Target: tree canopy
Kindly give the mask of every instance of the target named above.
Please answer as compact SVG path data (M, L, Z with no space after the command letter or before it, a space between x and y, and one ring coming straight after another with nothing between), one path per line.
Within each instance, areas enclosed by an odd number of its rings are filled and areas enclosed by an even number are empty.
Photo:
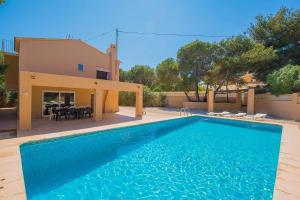
M129 81L128 74L128 72L123 70L123 69L120 68L119 71L119 79L122 83L123 82Z
M274 68L274 62L275 64L278 60L278 56L272 46L270 47L266 47L262 44L258 43L255 43L251 49L241 55L241 60L245 67L246 67L244 71L246 71L254 73L255 77L261 81L265 81L269 73L273 72L277 67Z
M190 88L194 89L195 93L196 100L200 102L200 97L198 92L199 88L199 85L202 80L203 83L205 74L212 68L217 58L219 49L217 44L200 41L196 39L196 41L190 43L180 48L177 54L177 59L179 68L179 72L182 79L186 87L185 88L185 92L187 95L189 87Z
M261 15L256 17L256 22L251 24L249 30L250 36L254 41L263 45L268 48L268 47L272 47L276 52L278 59L272 63L268 63L267 70L260 75L261 70L259 70L257 74L262 77L266 77L266 76L270 71L278 69L287 64L300 64L300 9L295 10L282 7L276 14L272 15L263 16Z
M261 15L256 17L256 22L251 24L249 29L250 35L256 42L261 43L267 47L273 46L276 50L277 49L288 46L292 44L296 45L299 44L300 38L300 26L299 22L300 18L300 10L294 10L285 8L287 7L282 7L276 14L272 15L263 16Z
M143 84L151 88L152 87L154 86L156 79L155 73L154 69L147 65L136 65L127 71L120 70L120 79L121 81L125 81Z
M279 70L275 71L271 74L268 76L267 83L271 86L272 92L273 94L277 95L291 93L300 91L300 65L291 65L289 64Z
M258 80L268 83L274 93L279 94L286 92L298 91L298 87L299 83L298 76L300 61L300 9L294 10L283 7L276 13L272 15L262 16L257 16L255 22L251 24L248 30L248 34L239 35L222 40L218 42L193 41L180 48L177 53L177 59L167 58L157 65L155 70L146 65L137 65L127 71L120 70L120 80L132 82L141 83L156 91L174 91L179 90L184 91L187 97L191 101L206 101L208 89L213 88L216 92L225 86L229 84L242 84L242 76L247 73L253 73ZM206 90L204 98L200 99L199 92L200 88ZM195 91L195 98L189 96L189 91Z
M179 81L179 74L178 65L175 59L171 58L168 58L164 60L159 64L157 65L156 70L157 77L158 83L159 83L162 90L167 91L172 91L176 90L177 84Z
M253 48L254 44L253 43L250 39L245 36L239 35L241 36L233 37L228 39L222 40L219 44L220 52L216 63L214 67L211 72L213 76L215 76L219 78L221 82L226 82L226 84L231 83L236 83L240 81L240 77L245 73L245 69L246 67L244 61L243 63L242 55L248 51Z

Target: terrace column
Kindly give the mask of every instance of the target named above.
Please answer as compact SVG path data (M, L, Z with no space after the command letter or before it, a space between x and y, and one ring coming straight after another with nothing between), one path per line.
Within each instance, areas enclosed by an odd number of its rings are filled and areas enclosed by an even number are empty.
M211 89L208 93L208 112L213 112L214 110L214 91L212 90Z
M30 79L27 74L23 74L21 71L19 79L19 106L18 110L19 114L19 129L22 130L29 130L31 129L32 121L31 117L32 111L32 87Z
M240 111L241 110L242 102L242 94L239 90L236 95L236 102L237 110Z
M247 114L254 114L255 110L254 108L255 104L254 106L255 100L255 92L254 88L250 88L248 89L247 104Z
M111 80L116 81L118 81L117 73L118 63L116 53L116 47L113 43L112 45L111 43L109 51L110 55L110 60L111 76Z
M118 112L119 110L119 92L115 90L108 90L107 93L104 93L104 106L103 104L104 108L104 113L111 113Z
M103 89L99 88L96 88L95 96L94 101L94 119L95 121L99 121L102 120L103 114Z
M298 102L299 93L293 93L292 96L292 105L294 109L293 110L292 116L293 120L298 120L299 122L300 118L299 114L300 112L300 104Z
M136 112L135 116L138 117L142 117L143 107L143 89L142 87L137 91L136 92Z
M109 49L110 61L110 80L119 82L119 62L117 59L117 52L116 45L112 44L111 44ZM109 90L107 95L108 95L110 100L113 100L108 103L107 105L105 102L105 112L109 112L110 113L119 111L119 91L115 90Z

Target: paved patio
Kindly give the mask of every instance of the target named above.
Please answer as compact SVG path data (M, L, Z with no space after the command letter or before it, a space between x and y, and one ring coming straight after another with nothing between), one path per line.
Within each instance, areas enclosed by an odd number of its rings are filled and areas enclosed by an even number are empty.
M7 139L16 137L17 121L17 111L16 107L10 107L8 108L0 108L0 140L3 139Z
M3 131L12 130L17 128L17 112L16 107L13 107L9 108L0 108L0 131Z
M13 139L0 140L0 199L11 200L9 199L25 200L26 198L19 147L20 144L30 141L80 134L91 131L102 130L119 127L142 124L157 121L181 117L177 109L153 108L146 108L146 115L141 119L134 118L134 108L122 107L119 113L115 114L106 114L102 122L94 122L90 120L74 120L57 122L53 121L37 120L34 124L34 130L30 131L25 131L19 132L20 136L27 136ZM299 123L290 121L268 119L262 122L265 123L273 123L282 125L283 129L280 150L277 173L273 199L280 200L296 200L300 199L300 141L300 134ZM198 111L193 111L195 114L204 112ZM240 121L245 119L236 119Z
M46 119L36 119L32 120L32 130L26 131L18 131L18 137L30 136L35 135L40 135L58 132L69 131L75 131L79 130L84 131L81 129L87 129L104 127L108 125L114 125L129 122L141 121L145 122L160 119L165 119L176 116L181 116L177 109L167 108L145 108L146 113L143 117L143 119L135 117L135 107L120 107L120 111L116 113L107 113L103 115L103 120L97 122L92 119L65 120L57 121L50 120Z

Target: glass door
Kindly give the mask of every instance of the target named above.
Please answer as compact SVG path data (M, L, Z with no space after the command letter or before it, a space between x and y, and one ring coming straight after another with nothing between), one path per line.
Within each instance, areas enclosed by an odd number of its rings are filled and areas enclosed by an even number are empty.
M64 92L60 93L60 106L62 107L67 106L71 107L69 106L73 106L75 105L74 102L74 93L69 93Z
M51 114L50 113L51 106L52 107L57 106L59 106L59 92L44 92L43 95L43 116Z
M68 92L50 91L44 91L43 94L42 111L42 115L45 116L49 115L50 113L50 109L52 109L54 107L74 106L75 106L75 93L73 92Z

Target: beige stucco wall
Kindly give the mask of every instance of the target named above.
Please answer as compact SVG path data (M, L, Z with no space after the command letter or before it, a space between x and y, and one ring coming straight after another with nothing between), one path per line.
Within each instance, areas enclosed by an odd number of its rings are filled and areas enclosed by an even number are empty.
M74 92L75 94L75 106L91 106L91 94L94 94L95 92L94 90L82 89L75 88L53 87L44 87L34 86L32 89L32 117L35 118L41 118L42 116L42 99L43 91L47 91ZM119 110L118 101L118 97L115 97L115 95L116 91L106 90L104 90L103 95L103 112L105 113L109 113L116 112Z
M118 110L118 101L117 97L114 97L114 93L118 94L117 91L129 91L136 92L136 116L141 118L142 114L143 86L140 84L129 83L116 81L95 79L61 75L57 75L46 73L31 72L25 71L19 71L19 126L20 130L31 129L31 121L32 117L38 117L41 113L42 106L40 101L42 100L41 89L37 89L35 88L58 89L63 91L74 90L79 92L75 96L75 101L82 102L83 106L90 105L90 94L83 91L95 91L94 112L94 120L98 121L102 119L102 113L106 111L105 107ZM75 103L78 107L79 104ZM105 104L102 102L105 101ZM112 91L110 95L110 91Z
M214 103L214 107L213 110L216 111L229 111L236 112L241 110L241 105L236 103ZM195 109L206 110L208 109L208 104L205 102L183 102L183 107L187 107L191 109Z
M105 113L109 113L118 112L119 110L119 92L115 90L109 90L105 95L105 103L102 105L106 105L104 107L104 111Z
M172 107L181 108L183 107L183 103L188 101L188 100L185 95L184 92L165 92L162 94L166 95L167 107Z
M214 108L215 111L224 111L237 112L241 111L242 107L242 94L240 93L235 93L230 95L231 97L229 98L232 98L230 102L233 102L231 103L218 103L221 102L216 100L218 99L215 99ZM222 97L220 98L224 98L226 97ZM226 99L221 99L224 100Z
M255 113L265 113L269 115L271 115L282 118L296 120L300 120L300 104L299 97L298 93L291 94L278 96L279 97L273 96L269 93L265 93L267 94L259 94L255 95L255 101L254 105L255 109Z
M5 83L6 87L8 90L12 90L17 91L18 89L18 70L19 72L18 65L19 64L18 62L19 58L18 55L6 54L4 56L5 63L7 64L7 68L5 74Z
M236 103L214 103L214 111L227 111L236 112L241 111L241 105L240 105Z
M206 110L209 108L208 107L207 103L203 102L188 102L188 100L183 92L163 92L166 96L167 102L167 107L188 107L192 109L201 109ZM218 103L221 102L225 102L226 100L226 96L225 94L223 95L218 95L214 100L214 110L217 111L225 111L223 110L230 111L240 111L241 109L241 95L231 94L230 93L229 101L234 103ZM190 92L190 96L194 95L194 92ZM202 91L201 95L204 96L204 94Z
M205 102L183 102L183 106L184 108L197 109L206 110L208 108L208 104Z
M251 96L251 98L247 97L247 95L244 95L245 100L243 101L248 101L247 112L249 114L261 113L265 113L269 115L282 118L296 120L300 120L300 94L296 93L292 94L284 95L277 97L273 96L269 93L263 94L254 94L254 89L250 89L247 94ZM167 107L188 107L194 109L198 109L207 110L208 108L207 103L199 102L188 102L183 92L165 92L167 99ZM242 95L238 94L235 99L232 95L230 102L236 102L234 103L219 103L220 101L224 101L226 97L217 97L214 101L213 107L213 111L224 111L237 112L242 110L241 106L242 102Z
M42 73L43 78L50 80L41 80L48 83L43 86L39 86L28 89L23 93L27 94L32 92L32 110L32 117L41 117L42 109L42 90L75 91L75 98L76 106L86 105L90 105L90 94L92 89L96 94L94 99L101 102L97 109L97 121L102 117L100 112L116 112L119 110L118 101L118 90L120 89L132 91L132 85L124 83L118 85L119 75L119 62L116 57L116 47L112 44L105 53L104 53L80 40L25 38L15 38L15 50L19 53L17 73L20 77L23 72ZM79 78L76 83L76 78L80 77L83 78L90 78L90 81L96 81L91 83L97 84L96 74L97 69L109 72L109 78L115 82L109 82L101 81L104 85L97 86L93 85L90 86L85 84L86 81L81 82ZM19 76L13 78L22 80L15 87L21 91L29 87ZM59 80L65 77L52 77L51 74L56 75L63 75L68 77L69 81L74 82L75 79L75 84L71 84L66 80ZM23 120L20 126L29 126L29 122ZM83 71L78 71L78 64L83 64ZM7 78L12 82L16 82L11 77ZM20 105L27 104L24 100ZM105 86L110 89L105 90ZM141 90L143 86L139 86ZM24 98L30 100L31 98Z
M100 67L112 72L112 68L118 68L118 63L115 59L115 46L112 44L107 54L102 52L91 46L79 40L47 39L20 39L19 48L19 68L23 71L28 71L46 73L92 78L96 78L96 69ZM84 64L84 72L78 71L78 64ZM109 75L114 78L111 80L117 80L115 69L114 73Z

